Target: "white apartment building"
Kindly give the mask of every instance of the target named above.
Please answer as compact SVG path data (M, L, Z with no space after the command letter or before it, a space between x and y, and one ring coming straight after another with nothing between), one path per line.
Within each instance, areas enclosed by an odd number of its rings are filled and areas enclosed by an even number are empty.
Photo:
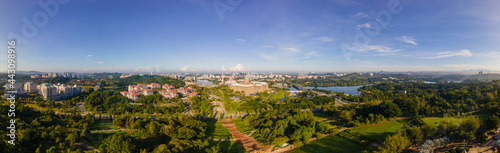
M77 86L79 85L74 85L73 87L58 83L57 85L53 85L48 83L44 83L42 84L37 86L38 94L42 96L43 96L44 99L49 100L54 100L60 98L64 98L68 97L81 93L81 87Z
M24 90L27 92L38 92L37 88L37 84L33 82L26 82L24 85Z

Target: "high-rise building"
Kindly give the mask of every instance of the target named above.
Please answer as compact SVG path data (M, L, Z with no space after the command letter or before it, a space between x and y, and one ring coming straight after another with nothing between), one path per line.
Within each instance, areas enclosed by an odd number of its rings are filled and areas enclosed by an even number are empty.
M27 92L38 92L37 88L37 84L33 82L26 82L24 85L24 90Z
M5 92L5 96L9 95L10 94L21 95L25 94L25 91L22 86L20 82L16 81L13 83L15 84L7 83L4 87L6 91ZM8 91L12 91L13 92L8 92Z
M43 96L44 99L49 100L54 100L59 98L63 98L75 95L81 93L81 87L77 86L79 85L74 85L73 87L69 86L64 85L66 84L61 84L53 85L48 83L44 83L42 84L37 86L38 94L42 96Z

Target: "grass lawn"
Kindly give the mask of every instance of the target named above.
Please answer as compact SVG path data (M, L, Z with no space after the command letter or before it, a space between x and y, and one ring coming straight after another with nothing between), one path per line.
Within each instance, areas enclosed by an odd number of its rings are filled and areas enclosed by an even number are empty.
M445 120L445 118L441 117L426 117L422 119L425 123L431 125L438 126L440 122ZM457 124L461 123L460 122L460 117L451 117L448 119L451 119L452 123ZM470 117L466 117L462 118L462 122L463 121L467 120L467 118L475 117L477 116L468 116Z
M280 100L281 98L285 98L285 94L286 95L290 93L286 91L280 91L275 93L271 96L272 101L273 100Z
M366 146L361 145L340 137L338 136L328 136L321 139L314 141L313 141L309 144L293 150L290 152L295 153L346 153L356 153L361 152L368 149Z
M314 117L319 120L328 120L332 118L332 116L328 114L321 111L316 111L318 112L313 112Z
M79 86L82 88L88 89L86 90L92 89L95 87L93 86Z
M236 141L210 141L210 145L207 147L205 148L210 148L215 145L219 145L220 152L226 153L227 152L233 153L244 152L244 149L240 143ZM204 150L201 152L205 152Z
M371 138L376 141L383 142L387 136L393 133L397 130L401 128L405 124L407 124L406 120L395 120L391 121L386 121L384 122L371 125L359 127L360 128L355 128L354 131Z
M33 108L37 110L47 110L48 108L47 106L43 107L32 103L26 103L25 105L29 107ZM54 108L53 106L52 110L55 111L62 112L61 110L63 109L59 108Z
M232 137L231 133L230 132L227 128L222 125L222 123L218 122L215 120L209 120L204 122L208 123L207 124L207 129L205 132L205 134L209 137L216 139L231 139Z
M115 125L113 125L112 120L108 119L104 119L102 120L95 120L95 122L94 123L90 125L90 130L112 130L119 129L119 127Z
M217 146L218 145L220 150L219 151L219 152L226 153L243 153L245 152L244 149L240 143L236 141L210 141L209 144L210 145L206 147L200 151L198 152L200 153L204 153L206 152L205 149L209 149L213 146Z
M423 118L423 120L426 124L437 126L438 126L440 122L445 120L445 118L443 117L427 117ZM480 119L487 119L491 114L485 111L478 111L480 112L471 113L473 114L462 118L462 121L464 121L468 119L468 118L477 117ZM456 116L452 117L449 117L449 118L453 123L458 124L460 123L460 117Z

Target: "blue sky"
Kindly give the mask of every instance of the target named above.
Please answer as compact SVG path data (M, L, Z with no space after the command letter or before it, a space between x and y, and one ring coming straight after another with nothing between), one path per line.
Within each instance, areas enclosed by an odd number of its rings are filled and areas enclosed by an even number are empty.
M454 71L475 69L500 70L500 8L500 1L490 0L478 1L446 0L437 1L427 0L384 0L378 1L346 0L251 0L158 0L140 1L114 0L100 1L96 0L70 1L64 4L58 3L58 10L54 13L47 12L35 1L21 0L1 0L0 5L0 36L0 47L7 48L7 40L14 34L18 36L17 70L32 70L50 72L148 72L152 71L167 72L236 71L303 71L327 72L348 71ZM27 30L23 18L36 28L37 33ZM371 14L384 14L390 14L390 22L385 15L378 19ZM2 55L0 62L6 63L6 54ZM56 2L58 0L41 0L40 2ZM367 41L358 41L362 34ZM5 65L0 70L6 71Z

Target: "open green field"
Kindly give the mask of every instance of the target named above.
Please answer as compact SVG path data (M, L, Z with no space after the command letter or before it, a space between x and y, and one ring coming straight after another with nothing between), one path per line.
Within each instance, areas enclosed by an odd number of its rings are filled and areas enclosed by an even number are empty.
M406 124L407 124L406 120L395 120L391 121L386 121L384 122L371 125L359 127L360 128L355 128L354 131L371 138L372 139L380 142L384 141L386 136L390 135L395 132Z
M95 120L95 122L94 123L90 125L90 130L114 130L119 129L119 127L115 125L113 125L112 120L108 119L104 119L102 120Z
M321 111L316 111L318 112L313 112L314 117L318 120L328 120L332 118L332 116L328 114Z
M25 105L29 107L33 108L37 110L47 110L48 108L47 106L43 107L32 103L26 103ZM61 112L61 108L52 108L53 111L56 111Z
M222 123L218 122L216 121L218 120L209 120L204 122L208 123L207 124L207 129L205 132L205 134L209 137L216 139L231 139L232 137L231 133L230 132L227 128L222 125Z
M366 146L361 145L340 137L338 136L328 136L321 139L314 141L313 141L309 144L293 150L290 152L295 153L329 153L356 153L361 152L368 149Z
M281 98L285 98L285 94L286 95L290 93L286 91L280 91L275 93L271 96L272 101L273 100L280 100Z
M438 126L440 122L444 121L447 118L443 117L426 117L422 119L425 123L431 125ZM477 117L481 119L484 119L490 117L491 114L485 111L480 111L472 113L472 115L469 115L465 117L462 117L462 121L464 121L468 119L468 118ZM450 119L452 123L459 124L460 122L460 117L456 116L454 117L448 117L448 119Z
M431 125L438 126L440 122L444 121L447 118L441 117L427 117L422 119L425 123ZM461 123L460 122L460 117L449 117L449 119L450 119L452 123L457 124ZM470 116L462 118L462 122L463 121L467 120L467 118L478 117L476 116Z

